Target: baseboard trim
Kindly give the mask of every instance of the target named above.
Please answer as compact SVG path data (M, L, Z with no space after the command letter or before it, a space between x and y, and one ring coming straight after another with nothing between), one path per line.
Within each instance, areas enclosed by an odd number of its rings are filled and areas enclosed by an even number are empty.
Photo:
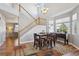
M33 42L35 41L32 40L30 41L21 42L21 44Z
M79 49L79 47L78 47L74 44L70 42L68 43L77 49ZM59 40L57 41L64 42L60 40Z
M68 43L77 49L79 49L79 47L78 47L74 44L72 43Z

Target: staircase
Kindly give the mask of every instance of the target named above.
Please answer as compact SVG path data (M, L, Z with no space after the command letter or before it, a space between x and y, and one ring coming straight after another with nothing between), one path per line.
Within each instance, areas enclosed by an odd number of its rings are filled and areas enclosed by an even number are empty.
M33 39L29 37L33 37L33 33L35 32L39 32L36 30L39 30L40 33L40 30L38 29L41 29L42 32L42 29L41 28L45 29L44 27L46 24L46 19L45 19L38 17L37 19L32 16L31 13L28 12L23 6L19 5L20 7L20 9L21 9L22 8L26 13L27 14L34 20L32 21L28 24L26 25L25 23L26 27L25 25L24 28L22 28L19 32L20 36L19 34L20 39L19 37L20 41L20 42L23 41L24 40L25 41ZM26 21L27 23L29 22L27 21ZM37 29L34 28L38 27L37 28ZM35 29L34 31L32 30ZM20 12L22 11L20 10ZM28 20L29 20L29 19L28 18ZM16 43L16 45L17 45L17 44ZM40 28L39 28L39 27L40 27ZM21 43L20 43L20 44L21 44Z
M24 35L26 33L31 29L37 25L36 22L36 20L34 20L34 21L30 23L30 24L26 26L21 30L18 32L20 32L20 36Z
M46 24L46 20L42 18L39 17L36 19L26 10L23 6L19 5L21 10L21 8L27 13L28 13L29 16L35 20L33 21L27 25L22 29L19 31L20 35L21 36L22 36L26 33L31 29L35 27L36 26L41 25L45 25Z

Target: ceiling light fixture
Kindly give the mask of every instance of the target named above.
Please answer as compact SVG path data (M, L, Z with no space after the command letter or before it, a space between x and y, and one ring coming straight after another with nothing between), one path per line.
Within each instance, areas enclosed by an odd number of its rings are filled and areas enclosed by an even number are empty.
M45 7L45 4L41 3L36 3L38 4L34 4L39 8L40 8L41 13L43 14L47 14L48 10L49 9Z
M48 8L42 8L41 11L43 14L47 14L48 10Z

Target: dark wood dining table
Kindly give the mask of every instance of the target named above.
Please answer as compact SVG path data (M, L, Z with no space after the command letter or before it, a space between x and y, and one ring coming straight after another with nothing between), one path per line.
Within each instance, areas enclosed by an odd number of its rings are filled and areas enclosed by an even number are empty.
M39 48L41 49L43 47L42 44L43 44L47 41L49 42L47 44L49 48L49 45L52 49L52 38L49 39L48 36L50 34L46 33L40 33L38 34L40 38L40 42L39 40L40 44ZM44 41L43 43L41 42ZM45 44L44 46L46 46ZM54 42L54 44L55 44L55 43Z
M39 35L39 49L42 49L42 41L45 41L46 36L45 38L46 34L41 33L37 34Z
M40 50L43 46L41 45L47 41L49 41L49 43L47 43L52 49L52 45L54 45L55 46L57 38L59 38L59 37L64 39L64 44L65 46L68 42L66 38L66 34L62 33L38 33L40 39L39 40L39 48ZM48 37L51 36L51 38ZM52 44L53 41L54 44ZM45 44L44 46L46 46ZM54 34L55 34L55 35L54 36ZM54 37L55 37L55 38L54 39Z

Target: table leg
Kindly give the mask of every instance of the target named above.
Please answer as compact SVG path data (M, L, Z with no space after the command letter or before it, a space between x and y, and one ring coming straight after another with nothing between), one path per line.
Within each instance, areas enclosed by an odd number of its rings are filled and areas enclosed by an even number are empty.
M52 40L50 40L50 45L52 49Z
M39 48L41 51L42 44L43 43L39 42Z

